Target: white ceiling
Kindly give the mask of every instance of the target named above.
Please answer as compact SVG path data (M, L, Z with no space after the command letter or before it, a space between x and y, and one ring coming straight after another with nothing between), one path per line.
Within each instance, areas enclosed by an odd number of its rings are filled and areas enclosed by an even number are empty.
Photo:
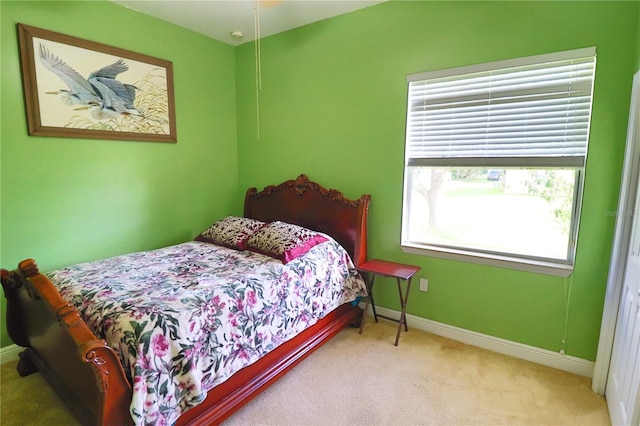
M238 45L255 39L256 22L259 22L259 33L261 38L363 8L382 2L387 0L258 0L231 0L111 0L116 3L137 11L178 25L231 45ZM234 38L231 33L239 31L243 34L243 38ZM260 19L256 19L257 11Z

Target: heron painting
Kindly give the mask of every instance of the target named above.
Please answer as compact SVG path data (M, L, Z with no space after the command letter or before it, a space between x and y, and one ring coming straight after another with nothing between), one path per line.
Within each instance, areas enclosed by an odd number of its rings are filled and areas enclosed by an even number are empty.
M80 106L77 110L89 108L94 118L100 120L112 118L122 115L135 115L144 119L143 114L134 105L135 96L137 87L130 84L123 83L116 79L117 75L128 70L128 67L122 58L114 63L92 73L85 79L76 71L59 58L48 51L46 47L40 44L40 59L44 66L58 76L69 88L45 93L60 95L60 100L67 105Z
M85 40L24 25L18 24L20 39L23 79L30 135L38 136L60 136L86 138L175 142L175 116L173 102L172 63L167 61Z

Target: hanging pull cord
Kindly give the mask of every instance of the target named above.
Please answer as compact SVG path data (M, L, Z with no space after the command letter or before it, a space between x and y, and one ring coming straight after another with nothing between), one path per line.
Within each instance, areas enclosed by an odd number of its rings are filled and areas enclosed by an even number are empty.
M260 0L256 0L256 5L254 9L254 27L255 37L254 48L255 52L256 84L256 115L257 135L257 139L260 140L260 96L259 96L262 84L261 69L261 51L260 16Z
M561 346L560 353L565 356L565 347L566 343L569 318L569 312L571 293L573 274L568 277L564 277L564 292L565 310L564 327L563 336L561 342Z

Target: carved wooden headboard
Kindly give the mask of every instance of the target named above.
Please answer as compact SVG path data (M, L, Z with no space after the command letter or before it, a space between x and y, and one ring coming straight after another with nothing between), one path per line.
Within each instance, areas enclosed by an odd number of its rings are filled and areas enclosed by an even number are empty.
M351 256L356 266L366 261L367 257L367 220L370 195L363 195L357 200L348 199L340 191L333 189L327 189L315 182L310 181L306 175L302 174L296 180L288 180L277 186L271 185L258 192L256 188L251 188L246 192L244 211L244 216L267 222L278 220L299 225L314 230L328 234L344 247Z

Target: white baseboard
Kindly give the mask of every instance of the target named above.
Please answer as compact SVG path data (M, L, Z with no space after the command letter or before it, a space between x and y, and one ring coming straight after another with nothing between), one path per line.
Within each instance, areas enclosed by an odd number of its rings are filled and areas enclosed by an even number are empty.
M569 372L579 375L592 378L595 363L587 360L507 340L464 329L416 316L407 314L407 321L410 331L412 327L423 331L492 351ZM400 318L400 312L382 307L376 306L377 313L394 318ZM371 308L368 315L372 316Z
M14 344L0 348L0 363L4 363L16 360L20 357L18 355L24 348Z

